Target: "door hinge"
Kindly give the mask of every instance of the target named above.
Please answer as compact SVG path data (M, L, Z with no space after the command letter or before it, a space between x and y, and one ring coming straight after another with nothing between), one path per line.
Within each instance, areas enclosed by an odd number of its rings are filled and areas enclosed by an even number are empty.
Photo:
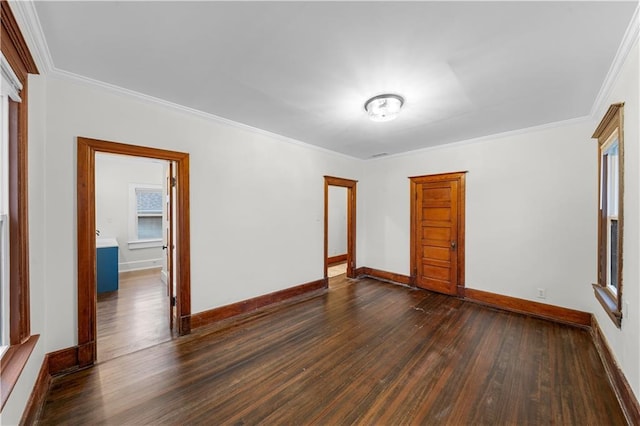
M171 187L176 187L177 183L177 178L175 177L171 177Z
M174 307L176 306L176 298L177 297L173 296L171 298L171 306Z

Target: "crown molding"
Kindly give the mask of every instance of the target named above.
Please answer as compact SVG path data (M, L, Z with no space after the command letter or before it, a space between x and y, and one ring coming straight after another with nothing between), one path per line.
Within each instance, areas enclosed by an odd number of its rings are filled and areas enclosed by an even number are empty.
M20 28L26 43L30 50L33 58L41 74L46 74L54 69L53 62L35 7L35 3L31 0L8 0L15 18Z
M431 151L453 148L506 138L565 127L585 123L592 123L594 119L589 115L570 119L523 128L479 137L476 138L444 143L436 145L398 153L374 158L367 159L367 161L383 161L394 158L399 158L405 156L411 156Z
M618 77L624 64L640 34L640 3L636 8L611 65L603 83L593 104L590 113L591 117L595 120L603 114L608 105L606 105L607 99L610 94L614 84Z
M17 22L30 49L41 74L45 74L102 89L147 103L162 106L210 121L227 125L284 142L332 155L337 155L351 160L368 161L382 161L386 159L438 149L461 146L509 136L514 136L578 123L590 120L596 120L604 111L609 94L632 48L640 35L640 3L636 8L611 65L588 116L581 117L481 137L433 146L377 158L360 158L324 148L295 139L198 110L138 92L55 68L33 0L8 0Z
M40 73L94 87L98 87L108 91L147 103L161 106L184 113L218 123L227 125L294 145L304 147L335 156L336 155L353 160L362 160L361 159L271 132L231 120L155 97L83 76L56 68L53 61L33 0L8 0L17 23L21 30Z
M48 76L77 83L95 88L99 88L115 94L130 98L148 104L159 106L212 122L229 126L297 146L335 156L339 156L351 160L357 160L362 161L362 159L314 145L292 138L232 120L199 110L155 97L108 83L66 71L58 69L54 67Z

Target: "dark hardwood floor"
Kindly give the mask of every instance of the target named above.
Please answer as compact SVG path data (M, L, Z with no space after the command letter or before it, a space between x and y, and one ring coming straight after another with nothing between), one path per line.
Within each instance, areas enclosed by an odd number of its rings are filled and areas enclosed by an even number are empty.
M119 290L112 292L98 294L97 313L97 351L98 363L170 340L172 336L169 326L169 309L166 285L161 281L159 269L123 273L120 275Z
M225 328L202 328L189 335L104 362L96 367L53 379L41 417L40 424L318 424L327 425L348 424L387 425L391 424L514 425L620 425L626 423L587 331L521 315L496 311L448 296L397 286L369 279L349 280L341 276L342 281L321 295L287 306L277 307L231 323Z

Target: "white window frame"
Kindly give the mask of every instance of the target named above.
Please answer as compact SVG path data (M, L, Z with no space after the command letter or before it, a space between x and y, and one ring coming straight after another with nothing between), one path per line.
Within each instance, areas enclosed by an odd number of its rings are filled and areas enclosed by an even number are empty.
M612 278L611 271L612 267L611 260L611 228L613 220L618 221L618 214L619 202L618 197L619 193L618 170L619 157L617 155L616 162L608 158L607 173L606 179L602 179L602 184L607 183L607 196L605 200L601 193L602 204L606 204L607 215L606 238L607 249L606 258L606 288L615 296L617 296L618 290L617 286L612 285ZM611 135L602 147L602 152L605 153L614 145L619 145L618 129L616 129ZM611 206L615 205L615 212L611 212ZM604 191L603 187L600 191Z
M147 191L157 191L163 194L163 189L161 185L141 184L129 184L129 236L128 247L130 250L160 247L163 245L163 239L162 237L155 239L138 239L138 225L137 196L136 196L138 190Z
M0 303L2 303L2 316L1 323L2 331L0 345L0 356L10 347L10 322L9 311L10 307L9 300L9 258L8 235L8 216L3 213L0 217L0 290L1 292Z
M22 102L19 94L22 89L22 85L4 55L0 51L0 182L0 358L10 346L10 299L9 290L10 282L9 269L10 265L9 258L9 224L8 216L9 212L8 199L9 186L8 179L8 139L9 133L8 128L9 98L16 102Z

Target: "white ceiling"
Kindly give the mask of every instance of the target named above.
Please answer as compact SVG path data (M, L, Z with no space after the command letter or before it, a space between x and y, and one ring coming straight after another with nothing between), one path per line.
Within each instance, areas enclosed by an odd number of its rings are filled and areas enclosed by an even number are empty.
M391 154L589 115L638 2L628 2L204 2L132 2L36 2L36 9L55 68L98 80L362 159L383 152ZM385 92L398 93L407 99L401 115L393 122L381 123L369 121L362 105L367 98Z

